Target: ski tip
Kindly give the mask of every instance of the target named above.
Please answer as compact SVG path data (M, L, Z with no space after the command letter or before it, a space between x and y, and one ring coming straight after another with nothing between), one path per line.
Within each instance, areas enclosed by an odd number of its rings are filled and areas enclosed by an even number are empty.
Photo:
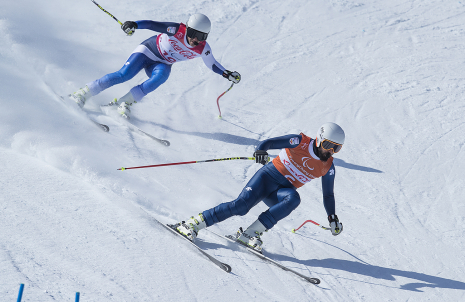
M227 265L229 264L221 263L222 267L222 269L226 271L228 273L230 273L232 270L231 266Z
M162 143L166 146L170 146L170 142L166 140L163 140Z
M120 170L123 171L127 169L123 167L119 169L116 170Z
M293 229L291 231L292 233L296 233L294 232L297 230Z
M309 278L308 281L313 284L318 285L316 284L320 284L321 280L320 282L320 279L316 278Z

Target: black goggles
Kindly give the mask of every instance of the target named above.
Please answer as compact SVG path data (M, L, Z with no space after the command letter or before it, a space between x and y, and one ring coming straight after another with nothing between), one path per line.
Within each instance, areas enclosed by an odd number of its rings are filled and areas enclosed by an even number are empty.
M342 147L342 145L340 144L338 144L328 140L323 140L323 142L321 144L322 148L329 151L331 149L333 149L333 152L336 153L340 151Z
M207 39L208 35L208 33L201 32L189 27L187 29L186 36L192 39L197 38L198 41L204 41Z

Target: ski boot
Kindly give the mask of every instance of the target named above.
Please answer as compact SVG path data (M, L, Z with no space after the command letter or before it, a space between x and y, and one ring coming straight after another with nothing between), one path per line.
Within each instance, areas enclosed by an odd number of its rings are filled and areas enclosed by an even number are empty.
M69 95L69 98L78 104L78 106L82 108L87 100L91 98L91 96L92 96L88 87L88 86L83 87L85 88L81 88L77 91L72 94Z
M266 230L266 227L257 219L253 224L248 227L244 232L241 226L236 234L236 239L245 245L261 253L262 249L261 247L263 243L261 237Z
M196 216L192 216L189 220L180 222L176 225L176 229L179 233L183 235L193 242L195 242L196 237L198 236L198 232L202 229L206 228L206 223L202 214L200 212L200 214Z
M129 119L130 111L129 105L130 106L133 104L126 102L124 102L120 104L117 109L118 113L122 115L121 116L127 119Z
M117 109L118 113L122 115L121 116L127 119L131 118L130 117L130 108L128 107L132 106L133 103L137 103L132 95L131 91L126 94L117 101L115 98L114 102L115 104L120 103Z

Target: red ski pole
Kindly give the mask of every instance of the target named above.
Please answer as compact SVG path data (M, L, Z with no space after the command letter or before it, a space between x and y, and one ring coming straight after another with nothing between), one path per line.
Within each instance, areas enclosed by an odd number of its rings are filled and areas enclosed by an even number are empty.
M226 93L233 88L234 82L233 82L230 87L217 98L217 104L219 112L219 118L222 118L221 113L221 112L219 104L219 99Z
M296 229L292 229L293 234L294 233L298 230L304 225L309 222L310 222L320 227L325 230L330 230L332 229L324 226L323 226L316 222L312 220L306 220L303 224Z
M231 160L255 160L255 157L233 157L229 158L225 158L215 159L196 161L181 162L173 163L161 164L155 165L141 166L124 168L124 167L117 169L118 170L122 170L122 171L130 169L148 168L153 167L169 166L176 165L190 164L206 162L224 161Z

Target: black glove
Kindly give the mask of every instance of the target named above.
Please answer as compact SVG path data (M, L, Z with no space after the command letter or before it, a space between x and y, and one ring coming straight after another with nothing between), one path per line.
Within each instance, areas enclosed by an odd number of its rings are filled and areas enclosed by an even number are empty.
M255 162L264 165L268 162L269 159L268 154L266 151L260 150L256 150L253 155L255 158Z
M332 235L336 236L340 234L343 230L343 226L342 223L339 222L337 215L333 214L333 215L328 216L328 220L330 224Z
M229 79L227 80L232 81L236 84L240 82L241 78L240 74L237 72L236 71L232 72L228 70L225 70L222 75L223 77Z
M121 27L124 32L129 36L133 34L138 27L137 23L133 21L126 21Z

